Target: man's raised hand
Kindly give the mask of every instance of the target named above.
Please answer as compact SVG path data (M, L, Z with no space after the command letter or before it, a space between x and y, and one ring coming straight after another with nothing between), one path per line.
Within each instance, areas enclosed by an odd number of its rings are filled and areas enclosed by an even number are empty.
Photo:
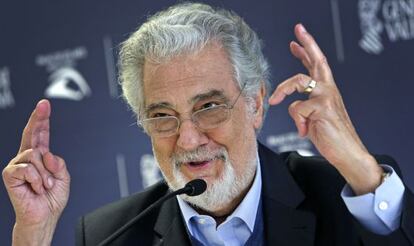
M295 25L295 36L299 42L291 41L290 48L292 54L299 59L308 71L308 75L302 74L298 74L280 83L269 99L270 105L276 105L280 103L289 95L295 92L303 93L311 80L316 81L316 86L310 93L308 100L299 100L292 103L289 108L289 112L297 127L300 136L308 136L320 153L338 170L351 186L356 194L363 194L374 191L381 181L382 169L376 162L372 155L370 155L357 134L345 108L341 95L337 87L327 60L325 56L312 36L305 29L301 24Z
M16 221L13 233L13 245L28 245L27 242L31 244L45 245L50 244L56 224L68 200L70 187L70 177L63 159L51 153L49 147L49 124L51 112L51 106L48 100L41 100L37 105L32 114L23 132L20 148L16 157L12 159L3 171L3 179L16 215Z

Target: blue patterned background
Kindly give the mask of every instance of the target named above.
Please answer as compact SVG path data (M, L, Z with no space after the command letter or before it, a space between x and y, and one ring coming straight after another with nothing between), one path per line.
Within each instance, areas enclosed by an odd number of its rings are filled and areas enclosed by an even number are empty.
M71 196L55 234L54 245L74 245L74 227L78 217L102 205L137 191L161 178L154 164L149 139L136 127L132 113L120 98L120 90L116 80L116 55L119 43L123 40L144 21L146 16L171 5L172 1L28 1L24 3L9 1L0 2L0 162L3 168L17 152L21 133L32 110L39 99L48 97L52 104L51 133L51 151L64 157L72 177ZM264 52L271 64L273 87L285 79L300 72L305 72L300 63L290 55L288 45L294 37L293 26L301 21L315 37L327 56L351 117L363 141L371 152L391 154L400 164L405 180L409 187L414 188L414 168L410 155L414 135L412 128L414 117L412 98L414 87L412 58L414 54L414 0L354 0L348 1L330 0L308 1L303 0L255 1L228 0L224 1L203 1L210 4L231 9L240 14L264 40ZM309 140L298 138L293 122L288 115L287 106L299 96L294 96L279 106L271 108L260 137L261 141L276 151L298 149L307 154L315 152ZM2 245L10 245L14 214L5 190L1 185L0 190L0 236Z

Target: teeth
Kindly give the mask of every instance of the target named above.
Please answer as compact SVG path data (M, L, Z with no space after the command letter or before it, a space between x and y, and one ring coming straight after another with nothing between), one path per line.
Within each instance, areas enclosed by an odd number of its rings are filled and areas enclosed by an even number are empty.
M213 158L202 160L188 160L184 162L182 162L182 164L187 163L191 165L196 165L200 163L208 162L218 159L222 159L219 157L215 157Z
M206 160L196 160L188 161L191 163L195 163L208 162L212 160L213 159L210 159Z

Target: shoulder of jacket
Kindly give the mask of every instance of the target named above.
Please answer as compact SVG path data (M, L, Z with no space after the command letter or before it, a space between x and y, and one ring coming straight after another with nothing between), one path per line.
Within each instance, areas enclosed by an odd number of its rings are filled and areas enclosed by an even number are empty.
M168 192L168 187L164 180L157 183L139 192L126 197L119 200L105 205L85 215L83 219L85 224L94 223L92 224L108 223L108 217L115 223L119 220L119 223L124 223L138 214Z

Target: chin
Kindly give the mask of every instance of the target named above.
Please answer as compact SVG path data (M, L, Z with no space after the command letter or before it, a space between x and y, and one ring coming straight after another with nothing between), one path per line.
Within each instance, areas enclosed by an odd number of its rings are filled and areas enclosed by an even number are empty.
M251 163L247 169L238 177L233 167L229 161L225 161L224 164L222 173L219 178L206 180L207 184L207 188L205 192L198 196L194 196L180 195L182 199L194 206L208 212L214 212L222 210L229 207L233 202L251 183L254 177L256 166L255 164ZM183 187L186 183L190 181L179 169L174 169L173 174L175 180L171 182L167 180L168 185L171 189L176 190ZM255 159L253 163L256 163Z
M251 184L255 174L257 161L255 156L248 160L239 174L235 170L230 160L227 150L223 147L216 149L211 149L201 147L191 152L181 153L175 153L171 159L171 164L173 167L172 174L169 179L163 172L164 177L167 182L170 189L177 190L185 186L185 184L195 178L203 178L203 174L210 173L209 169L214 167L214 165L218 165L217 160L219 160L222 164L221 172L219 177L208 176L205 181L207 182L207 188L205 192L198 196L191 197L186 195L180 195L182 199L196 207L208 212L213 212L222 210L231 207L234 202ZM190 175L186 172L182 171L183 166L196 160L202 164L191 167L187 166Z

